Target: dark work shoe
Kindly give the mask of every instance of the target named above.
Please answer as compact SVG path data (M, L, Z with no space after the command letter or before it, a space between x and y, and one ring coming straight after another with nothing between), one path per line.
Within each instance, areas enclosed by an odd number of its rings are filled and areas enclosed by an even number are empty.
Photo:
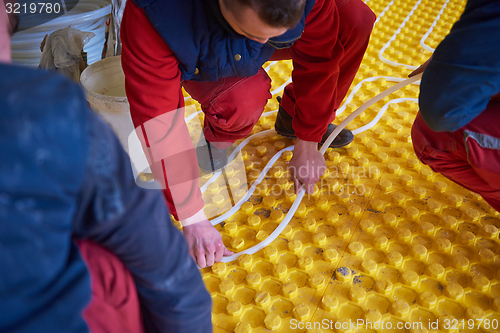
M203 134L200 139L196 148L196 153L200 169L207 173L211 173L219 171L225 168L228 162L227 148L218 149L213 145L209 142L205 140Z
M281 103L281 97L278 96L277 99L279 103L279 108L275 123L275 129L277 133L283 136L291 138L296 138L295 132L293 129L292 122L293 118L282 108ZM328 147L333 148L337 148L344 147L350 144L354 139L354 134L349 130L344 128ZM323 144L331 133L332 133L337 126L333 124L329 124L327 128L327 132L323 136L320 144Z

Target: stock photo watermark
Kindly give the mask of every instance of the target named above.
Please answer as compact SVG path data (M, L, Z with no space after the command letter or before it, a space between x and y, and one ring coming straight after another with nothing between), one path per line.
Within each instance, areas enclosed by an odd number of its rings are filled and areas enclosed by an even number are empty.
M417 330L425 328L435 330L441 329L450 330L494 329L498 329L500 322L496 319L447 319L439 319L415 322L403 322L379 321L374 322L364 319L336 321L325 319L318 321L310 321L306 322L295 319L290 319L290 329L295 330L314 329L335 330L352 330L356 331L360 329L381 330Z
M290 322L290 329L294 330L301 329L299 330L308 329L318 329L331 330L335 329L352 330L356 331L360 329L390 330L395 329L399 330L404 329L422 329L424 326L422 322L398 322L396 323L388 321L381 321L373 322L363 319L339 321L335 321L327 319L323 319L322 321L303 322L293 318Z
M20 16L20 23L16 30L18 32L39 26L47 23L71 11L79 2L79 0L26 0L12 1L2 0L4 3L4 7L7 14Z

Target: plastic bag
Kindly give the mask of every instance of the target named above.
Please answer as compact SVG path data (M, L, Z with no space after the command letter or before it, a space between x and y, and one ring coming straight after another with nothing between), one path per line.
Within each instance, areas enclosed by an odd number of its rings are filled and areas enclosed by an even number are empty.
M42 47L43 47L39 68L54 70L68 77L77 82L80 82L80 75L85 67L85 62L83 58L83 47L96 35L91 32L83 32L77 29L71 27L67 27L56 31L45 37Z

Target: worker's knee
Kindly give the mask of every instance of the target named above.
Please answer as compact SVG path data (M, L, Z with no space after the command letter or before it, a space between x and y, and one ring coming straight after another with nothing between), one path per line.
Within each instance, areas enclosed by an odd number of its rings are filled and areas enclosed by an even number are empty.
M259 119L268 101L272 96L270 92L271 84L271 80L264 70L260 69L258 73L252 77L242 78L233 82L228 79L228 84L213 100L210 107L206 112L209 121L214 125L218 127L232 132L241 130L253 126Z

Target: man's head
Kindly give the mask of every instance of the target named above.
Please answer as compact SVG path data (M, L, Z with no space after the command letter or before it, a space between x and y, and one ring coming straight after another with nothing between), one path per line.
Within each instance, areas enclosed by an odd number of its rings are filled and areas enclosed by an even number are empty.
M266 43L269 38L280 36L298 23L303 14L306 0L275 0L271 1L267 0L219 0L219 2L222 14L226 20L236 32L248 38L256 41L260 43Z
M5 0L7 1L0 0L0 62L11 62L11 52L10 39L17 26L18 22L18 17L13 14L7 14L7 8L11 8L10 6L12 5L14 0Z

